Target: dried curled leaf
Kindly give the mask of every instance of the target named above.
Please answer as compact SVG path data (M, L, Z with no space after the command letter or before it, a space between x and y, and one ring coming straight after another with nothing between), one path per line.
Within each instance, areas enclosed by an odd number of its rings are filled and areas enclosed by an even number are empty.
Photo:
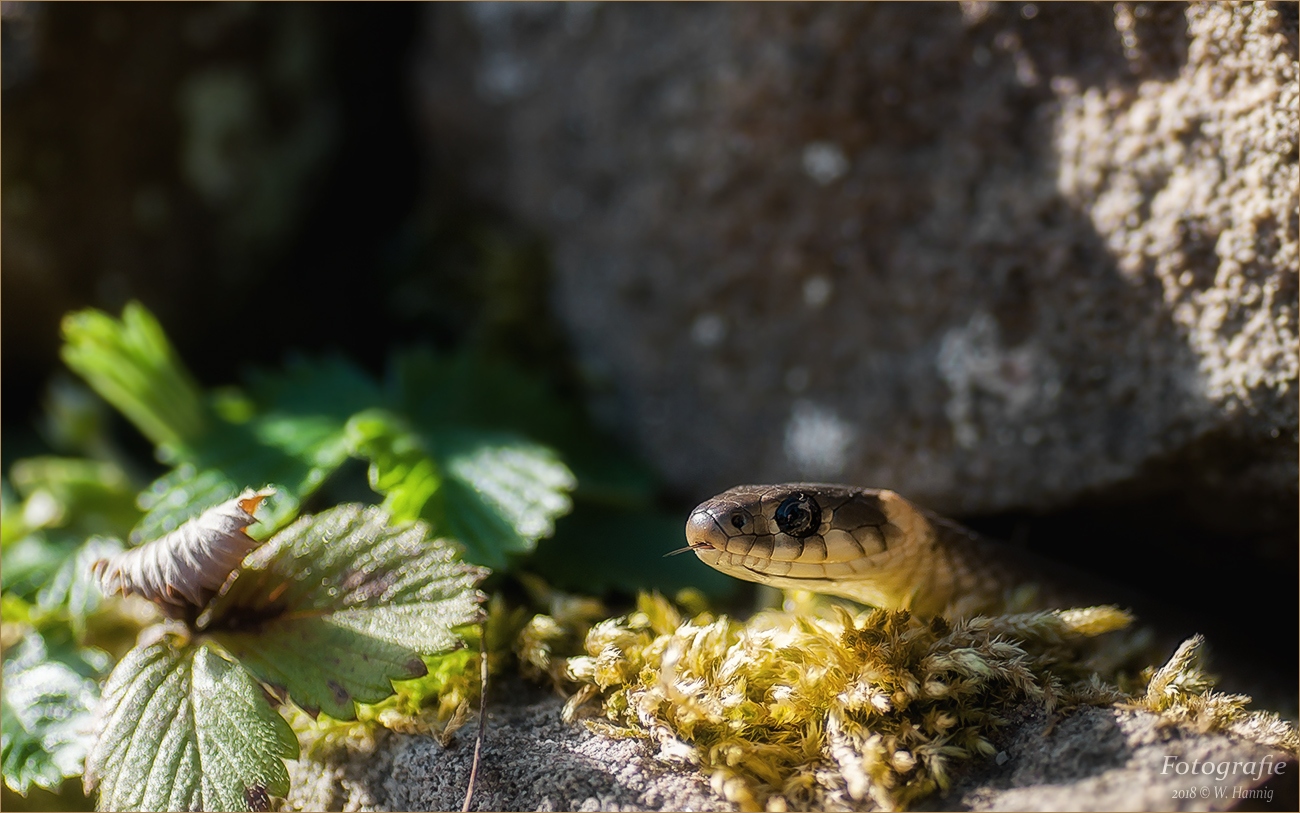
M157 604L169 615L180 616L187 607L202 608L249 552L260 544L246 534L245 529L256 521L254 512L259 504L273 493L272 489L255 490L247 489L239 496L213 507L159 539L94 563L91 567L105 594L139 595Z

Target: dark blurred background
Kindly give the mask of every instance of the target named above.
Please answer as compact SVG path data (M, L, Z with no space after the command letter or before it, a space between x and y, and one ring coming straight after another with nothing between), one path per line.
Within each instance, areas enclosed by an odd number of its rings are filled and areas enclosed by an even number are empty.
M1262 664L1293 687L1297 666L1296 142L1294 5L1071 4L861 5L3 4L2 308L4 461L44 448L36 424L49 381L58 374L59 319L68 310L140 300L153 310L203 384L234 383L249 365L275 366L287 351L341 350L377 375L389 348L413 341L476 347L543 371L660 471L675 511L738 482L814 478L892 487L921 503L1156 597L1234 662ZM1197 90L1196 73L1223 88L1217 97Z
M157 314L204 383L230 382L248 362L274 362L286 348L340 348L374 368L394 343L431 336L450 342L466 325L418 318L420 307L457 309L438 301L467 293L428 281L422 291L409 290L417 266L428 276L435 217L425 212L427 155L422 154L413 120L412 63L425 12L413 4L332 4L271 8L248 4L100 5L6 4L4 23L4 210L5 214L4 351L6 422L30 421L57 358L59 318L68 310L92 305L116 311L129 299L140 299Z

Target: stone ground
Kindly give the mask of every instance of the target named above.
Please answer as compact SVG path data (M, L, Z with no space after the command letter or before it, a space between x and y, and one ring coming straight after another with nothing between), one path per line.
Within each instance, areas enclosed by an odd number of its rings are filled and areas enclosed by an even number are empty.
M1221 734L1197 734L1160 728L1151 713L1087 707L1050 725L1042 715L1029 713L1015 721L998 755L959 777L947 795L931 797L917 807L923 810L1294 810L1298 802L1295 757ZM655 750L642 741L609 739L560 720L561 699L522 685L497 693L482 752L472 809L492 811L735 810L697 772L656 759ZM293 765L292 810L461 810L474 748L475 723L460 730L446 749L433 738L388 734L370 757L331 764L304 762ZM1225 775L1225 779L1177 773L1177 763L1261 760L1270 753L1290 766L1267 783ZM1265 798L1233 796L1259 788ZM1169 771L1163 769L1170 756L1177 758Z

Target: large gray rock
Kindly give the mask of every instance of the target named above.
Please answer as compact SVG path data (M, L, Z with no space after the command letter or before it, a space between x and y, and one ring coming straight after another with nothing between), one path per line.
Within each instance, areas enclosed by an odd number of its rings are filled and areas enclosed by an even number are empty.
M1197 734L1161 727L1152 713L1088 707L1051 724L1039 713L1028 712L1014 724L998 756L972 765L947 794L924 799L921 809L1065 810L1159 810L1294 809L1296 774L1295 756L1221 734ZM560 720L561 700L514 687L497 695L481 757L472 810L735 810L696 771L657 759L654 748L640 741L607 739ZM474 749L475 724L457 732L448 748L427 737L389 735L366 760L294 763L291 810L460 810L463 803ZM1222 778L1191 771L1210 761L1217 767L1225 761L1244 764L1224 769ZM1290 764L1285 772L1270 774L1259 769L1267 756ZM1256 775L1246 776L1244 763L1253 761ZM848 810L855 806L847 796L839 800Z
M1114 488L1189 489L1214 522L1293 525L1297 472L1297 43L1295 7L1240 4L983 4L929 6L874 4L480 5L433 7L418 96L429 144L442 173L542 230L552 241L557 282L553 301L588 375L607 392L598 405L684 493L707 494L739 482L815 478L893 487L941 511L966 513L1059 506L1087 491ZM1270 509L1239 510L1245 496Z

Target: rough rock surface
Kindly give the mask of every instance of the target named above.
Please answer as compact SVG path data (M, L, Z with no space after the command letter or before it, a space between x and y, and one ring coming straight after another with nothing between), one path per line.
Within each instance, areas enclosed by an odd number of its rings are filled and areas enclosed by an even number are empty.
M488 733L483 745L472 810L594 811L599 810L734 810L710 791L708 782L696 774L658 762L642 742L598 737L581 725L564 724L560 715L563 700L517 684L490 702ZM433 738L391 734L364 761L348 760L329 765L305 761L293 765L290 807L297 810L376 809L405 810L460 810L463 804L471 767L477 722L458 731L446 749Z
M1293 523L1297 471L1297 43L1295 6L1247 4L969 4L941 6L875 4L477 5L432 7L418 96L430 144L443 173L542 230L552 241L558 286L553 299L587 373L608 391L601 405L684 493L710 493L738 482L812 478L889 485L939 510L958 514L1060 506L1087 491L1129 484L1262 498L1276 509L1259 521Z
M1069 810L1222 810L1243 805L1242 793L1262 786L1270 795L1245 798L1262 810L1294 808L1296 771L1293 756L1218 734L1195 734L1160 728L1152 714L1089 707L1051 725L1040 715L1027 715L1005 742L1001 753L959 778L947 795L928 798L920 809ZM699 775L683 766L658 761L651 747L641 741L608 739L560 721L561 700L529 690L512 690L503 696L491 717L483 749L472 810L732 810L736 808L715 793ZM458 810L462 807L474 746L474 724L458 731L448 749L427 737L389 735L369 759L328 765L303 761L293 766L292 810ZM1289 772L1257 779L1225 773L1224 778L1190 774L1192 762L1260 761L1267 755L1291 763ZM1185 774L1176 772L1179 759L1188 765ZM1167 756L1176 760L1165 770Z

